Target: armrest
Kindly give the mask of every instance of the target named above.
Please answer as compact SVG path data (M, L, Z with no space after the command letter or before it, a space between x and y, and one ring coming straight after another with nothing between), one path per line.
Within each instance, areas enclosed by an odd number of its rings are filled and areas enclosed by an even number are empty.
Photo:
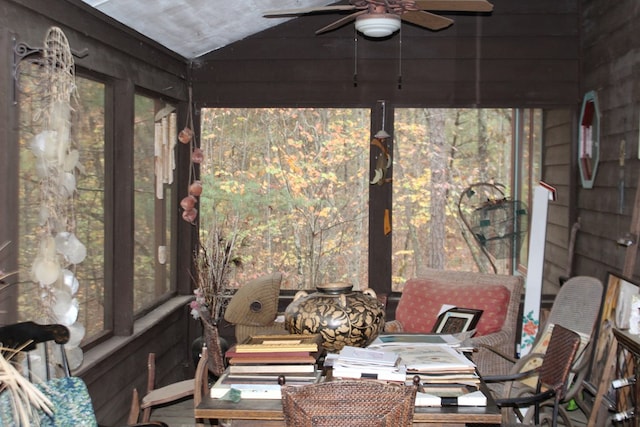
M535 394L516 397L511 398L507 398L495 399L496 405L499 407L515 407L530 406L536 403L542 402L547 400L556 395L555 389L551 389Z
M473 337L469 340L470 345L478 349L472 356L473 361L477 366L480 373L484 376L488 375L505 374L511 371L515 363L508 357L506 358L501 355L507 356L507 351L515 352L515 340L512 334L505 331L500 331L483 336Z
M491 345L483 343L479 343L477 344L478 348L483 348L488 350L494 354L514 364L518 361L516 358L510 355L508 355L499 349Z
M474 346L478 347L492 347L497 349L504 348L506 345L511 346L511 335L504 331L498 331L493 333L485 335L472 337L470 341Z
M529 377L537 373L536 369L523 372L519 372L503 375L496 375L484 376L483 379L485 383L490 383L512 381L516 381L524 379Z

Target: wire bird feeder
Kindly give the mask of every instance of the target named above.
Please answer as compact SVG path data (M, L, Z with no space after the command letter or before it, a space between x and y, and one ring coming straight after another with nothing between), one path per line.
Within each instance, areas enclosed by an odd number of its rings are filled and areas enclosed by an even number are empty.
M505 259L513 256L514 251L519 251L528 229L527 208L523 202L506 197L503 192L504 186L500 184L480 183L469 186L461 195L458 206L460 216L482 251L487 257L495 272L496 269L493 259Z

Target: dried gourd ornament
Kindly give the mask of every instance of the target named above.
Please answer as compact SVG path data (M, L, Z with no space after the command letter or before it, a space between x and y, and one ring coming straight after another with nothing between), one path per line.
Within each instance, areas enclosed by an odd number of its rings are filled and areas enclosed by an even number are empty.
M186 127L184 129L180 131L178 135L178 139L181 143L185 144L189 144L190 143L192 139L194 134L192 130L190 128Z

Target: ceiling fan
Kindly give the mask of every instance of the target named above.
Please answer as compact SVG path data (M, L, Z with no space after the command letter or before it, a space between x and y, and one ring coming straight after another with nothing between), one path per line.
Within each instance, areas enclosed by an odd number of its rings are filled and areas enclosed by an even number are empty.
M316 35L337 29L353 21L357 30L367 36L375 38L387 37L399 29L402 21L408 22L427 29L435 31L446 28L453 24L453 20L430 12L433 11L482 12L489 12L493 10L493 5L486 0L351 0L349 5L331 5L327 6L265 12L264 17L275 17L294 16L318 13L345 12L356 11L316 31Z

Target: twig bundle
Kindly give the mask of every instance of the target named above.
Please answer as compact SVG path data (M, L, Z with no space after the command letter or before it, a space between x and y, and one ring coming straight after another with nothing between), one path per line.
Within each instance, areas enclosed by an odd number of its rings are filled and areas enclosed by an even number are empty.
M7 392L14 418L18 425L30 426L39 424L40 417L37 411L42 411L50 415L52 414L52 402L32 383L20 373L4 355L0 355L0 392ZM1 352L13 352L12 358L19 350L14 349L0 348Z

